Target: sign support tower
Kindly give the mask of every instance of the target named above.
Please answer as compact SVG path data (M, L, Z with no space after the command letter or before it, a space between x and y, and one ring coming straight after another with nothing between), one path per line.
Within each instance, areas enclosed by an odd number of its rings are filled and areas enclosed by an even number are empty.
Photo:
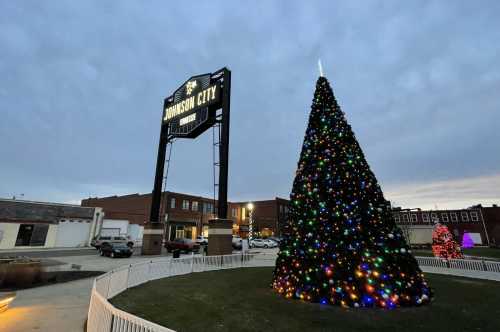
M219 151L219 164L218 211L217 215L219 220L225 220L227 216L228 166L229 154L230 95L231 84L231 71L224 67L216 72L191 77L169 97L164 100L163 114L158 149L156 168L149 221L145 223L142 250L143 255L160 255L163 240L165 227L160 217L161 195L167 144L174 138L195 138L218 122L221 124L221 143Z

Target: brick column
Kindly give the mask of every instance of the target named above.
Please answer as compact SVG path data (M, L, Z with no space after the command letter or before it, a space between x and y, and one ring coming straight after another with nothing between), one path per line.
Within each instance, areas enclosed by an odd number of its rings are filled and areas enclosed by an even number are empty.
M142 255L160 255L162 250L163 230L163 223L150 223L152 222L144 224L143 238Z
M232 253L232 229L233 221L228 219L214 219L209 221L208 251L208 255L227 255Z

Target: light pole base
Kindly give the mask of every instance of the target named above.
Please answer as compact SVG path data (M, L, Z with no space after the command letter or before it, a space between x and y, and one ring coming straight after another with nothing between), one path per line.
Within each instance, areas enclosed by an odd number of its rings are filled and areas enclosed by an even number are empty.
M208 251L207 255L211 256L214 255L225 255L232 254L233 249L232 246L232 233L233 221L228 219L214 219L209 221Z
M160 255L162 250L163 230L163 223L146 223L145 226L143 236L142 255Z

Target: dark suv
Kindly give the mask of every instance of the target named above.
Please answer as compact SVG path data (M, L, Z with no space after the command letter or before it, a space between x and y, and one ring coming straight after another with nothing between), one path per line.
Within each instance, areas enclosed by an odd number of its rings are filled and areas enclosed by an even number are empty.
M131 248L125 244L123 243L113 243L109 244L102 244L99 251L101 256L108 256L112 258L119 257L131 257L131 256L133 252Z

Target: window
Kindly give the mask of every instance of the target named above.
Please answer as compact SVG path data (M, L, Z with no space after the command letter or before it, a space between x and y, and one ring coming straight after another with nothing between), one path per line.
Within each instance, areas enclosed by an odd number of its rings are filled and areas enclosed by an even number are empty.
M171 198L170 203L170 207L171 209L175 209L176 205L176 200L175 198Z
M411 215L411 221L412 223L416 223L417 221L417 214L413 213Z
M400 223L401 220L400 217L399 213L395 213L394 215L394 219L396 223Z
M177 225L175 227L175 237L176 239L180 239L184 238L185 234L184 227L185 226ZM189 201L185 200L182 202L187 201L189 206ZM178 240L177 241L178 243Z
M403 220L402 218L403 222L403 223L407 223L409 222L409 218L408 214L403 214Z
M208 202L204 202L203 205L203 212L206 213L213 213L213 204Z
M16 239L15 246L44 246L46 239L49 226L48 224L20 224L18 234Z
M192 207L192 211L198 211L198 201L193 201L192 204L191 209Z
M432 222L439 222L439 219L436 213L431 213L431 218Z
M422 213L422 218L423 222L428 223L429 221L429 214L427 213Z
M449 221L448 214L446 213L442 213L441 216L441 218L443 222L447 222Z
M461 213L461 218L463 222L468 222L469 220L467 212L463 211Z
M246 213L246 209L244 206L242 209L242 220L245 220L247 216Z
M235 218L238 216L238 212L237 208L232 208L231 212L231 216Z
M189 200L183 200L182 203L182 209L185 210L189 210Z
M452 222L457 222L458 220L457 214L456 212L452 212L450 213L451 219Z
M479 221L478 214L476 211L472 211L471 213L470 211L471 217L471 221L475 222Z

